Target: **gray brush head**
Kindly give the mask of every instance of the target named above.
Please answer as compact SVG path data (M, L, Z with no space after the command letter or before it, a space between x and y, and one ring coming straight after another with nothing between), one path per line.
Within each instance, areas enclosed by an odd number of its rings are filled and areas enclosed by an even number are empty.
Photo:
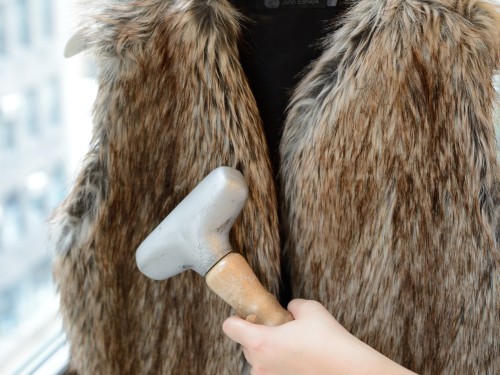
M242 174L237 170L227 167L219 167L213 171L198 184L153 231L141 244L136 252L136 262L142 273L155 280L162 280L175 275L187 269L191 269L204 276L219 260L232 251L229 242L229 232L234 222L242 209L248 195L248 189Z

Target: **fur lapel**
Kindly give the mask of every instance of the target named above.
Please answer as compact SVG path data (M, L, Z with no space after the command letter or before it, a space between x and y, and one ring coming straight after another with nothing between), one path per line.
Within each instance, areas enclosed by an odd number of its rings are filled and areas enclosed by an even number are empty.
M228 306L210 292L201 277L189 272L161 283L149 280L137 270L134 254L137 246L147 235L203 177L218 166L227 165L239 169L252 187L248 201L232 233L234 250L245 255L265 286L277 295L280 277L278 217L274 183L257 108L238 61L239 16L226 1L148 1L111 2L97 5L100 12L92 14L78 38L97 55L100 68L98 97L95 106L93 142L79 178L59 213L60 236L55 271L61 294L62 311L72 350L72 366L80 372L88 374L234 374L243 372L244 360L239 348L222 334L221 323L230 313Z
M325 52L298 88L292 100L281 148L285 207L283 218L287 257L290 263L294 295L319 300L328 306L339 321L358 337L395 360L419 373L497 373L500 369L500 254L496 237L498 202L497 186L499 179L492 114L495 95L491 78L499 63L500 25L497 11L486 3L477 1L400 1L360 1L350 11L341 29L327 40Z
M498 370L500 262L495 236L497 169L491 111L494 94L490 78L498 63L500 41L498 13L488 4L476 1L362 0L353 4L340 29L326 41L324 53L304 78L292 98L282 145L283 224L285 248L294 296L320 299L348 329L390 357L421 373L494 373ZM71 346L73 368L82 374L143 373L186 374L233 374L245 371L241 350L221 335L221 323L229 313L228 307L208 292L199 276L186 273L162 283L148 281L134 266L134 252L138 244L203 177L220 164L241 169L251 187L250 198L233 232L234 248L246 256L262 281L275 294L280 284L280 243L275 189L257 108L238 60L239 14L224 0L137 0L96 2L76 39L74 52L87 47L96 55L101 69L94 118L94 139L77 181L55 219L58 255L55 261L55 277L61 291L61 309Z

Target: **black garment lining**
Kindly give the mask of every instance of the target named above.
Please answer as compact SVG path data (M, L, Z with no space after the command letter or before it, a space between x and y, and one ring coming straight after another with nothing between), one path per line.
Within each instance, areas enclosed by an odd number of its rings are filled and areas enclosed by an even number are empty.
M322 51L321 42L328 34L334 31L338 18L347 8L345 2L339 1L336 7L317 9L258 9L252 0L232 0L233 5L247 18L243 25L242 36L239 48L241 63L258 106L270 154L271 161L276 182L278 182L279 162L279 146L282 135L282 128L286 115L286 108L295 87L298 83L306 68L319 57ZM281 303L286 306L292 296L290 285L288 268L284 259L282 259L282 279L283 283L279 298Z

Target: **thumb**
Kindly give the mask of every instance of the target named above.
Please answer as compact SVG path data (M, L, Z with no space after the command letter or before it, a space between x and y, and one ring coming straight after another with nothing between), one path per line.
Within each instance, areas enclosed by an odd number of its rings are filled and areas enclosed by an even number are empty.
M316 301L300 299L294 299L288 304L288 308L289 312L293 315L295 319L307 318L312 316L316 316L319 314L325 314L330 315L327 310L323 306L323 305Z
M260 335L260 329L263 327L249 322L237 316L231 316L225 320L222 327L223 331L228 337L237 342L245 347L256 337Z

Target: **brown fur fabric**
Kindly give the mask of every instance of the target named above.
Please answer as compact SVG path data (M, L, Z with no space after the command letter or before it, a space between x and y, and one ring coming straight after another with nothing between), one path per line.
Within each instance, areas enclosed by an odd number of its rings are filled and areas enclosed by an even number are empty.
M500 22L498 10L482 1L420 0L362 0L354 2L340 29L327 39L323 54L300 83L291 102L282 143L282 171L284 250L295 297L318 299L354 334L391 358L421 374L494 374L500 372L500 253L496 238L499 172L495 152L492 114L495 97L491 78L500 58ZM94 4L80 36L97 57L101 68L92 145L75 186L55 218L58 253L54 272L61 294L61 310L71 346L71 369L81 374L237 374L245 371L241 350L222 335L221 324L230 309L207 289L202 278L189 272L163 282L151 282L136 269L134 253L139 243L202 178L220 164L241 169L250 186L250 199L233 231L234 248L246 256L266 287L276 294L280 280L280 247L275 190L257 108L238 60L239 14L224 0L111 0Z
M500 25L497 12L486 4L476 1L361 1L351 10L342 29L328 40L325 53L299 87L292 101L282 146L285 193L287 206L285 212L287 251L290 261L294 294L322 301L348 330L384 354L415 371L428 374L497 374L500 370L500 256L496 238L498 194L496 190L499 175L492 121L493 100L492 73L498 63L500 43Z
M140 273L135 264L135 250L146 236L205 175L218 166L227 165L238 168L253 187L248 201L233 233L235 249L246 256L264 284L276 294L279 284L279 246L276 201L268 157L257 108L238 61L237 40L239 26L237 14L224 2L171 2L157 1L108 2L87 27L86 39L94 46L101 68L95 114L94 140L80 177L60 211L61 238L54 271L61 295L61 309L71 345L71 367L83 374L232 374L241 373L244 362L240 349L222 334L221 325L231 309L209 290L200 276L188 272L164 282L153 282Z

